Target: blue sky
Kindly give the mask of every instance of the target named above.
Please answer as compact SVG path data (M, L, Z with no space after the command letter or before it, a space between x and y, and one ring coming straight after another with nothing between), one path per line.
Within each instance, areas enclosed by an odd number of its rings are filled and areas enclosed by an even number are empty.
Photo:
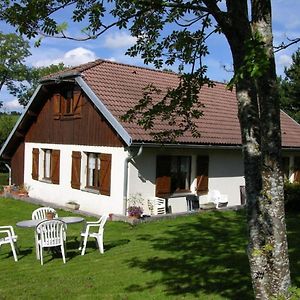
M45 66L52 64L63 62L66 66L73 66L100 58L135 65L143 65L141 58L132 58L125 55L127 48L134 44L135 39L125 30L120 31L115 28L109 31L97 39L92 41L80 42L50 38L45 38L39 48L31 48L32 55L26 59L26 64L33 66ZM300 0L272 0L273 18L273 26L274 44L277 45L289 38L300 37L300 17L299 19L300 4ZM226 40L221 34L209 40L209 49L210 53L205 62L208 67L208 74L211 79L223 82L227 81L231 78L232 74L229 70L231 69L231 55ZM277 74L282 76L284 68L289 66L291 62L291 55L297 50L300 45L295 45L287 49L281 51L276 54L276 60ZM0 93L0 98L4 103L4 109L9 110L20 110L17 99L7 93L5 87ZM67 30L73 35L78 33L78 27L72 26ZM1 30L6 32L14 30L1 23ZM63 15L58 16L62 21L66 15L66 11ZM227 70L223 69L225 64Z

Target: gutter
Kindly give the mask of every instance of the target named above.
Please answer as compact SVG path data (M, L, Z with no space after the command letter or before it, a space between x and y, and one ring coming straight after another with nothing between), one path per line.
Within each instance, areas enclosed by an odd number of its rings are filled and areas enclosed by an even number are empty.
M11 168L6 162L5 165L7 168L9 172L9 184L8 182L9 186L10 186L12 182L11 173Z
M125 158L124 163L124 174L123 197L123 212L125 216L126 214L127 206L128 194L127 196L128 190L128 165L131 160L141 155L143 151L143 145L144 144L140 145L138 152L135 154L134 155L129 153L127 157Z
M138 146L143 145L144 147L155 148L187 148L192 149L190 148L201 149L229 149L238 150L242 149L242 145L227 145L207 144L183 144L185 143L170 144L152 143L143 143L145 142L139 143L135 142L130 145L132 146Z

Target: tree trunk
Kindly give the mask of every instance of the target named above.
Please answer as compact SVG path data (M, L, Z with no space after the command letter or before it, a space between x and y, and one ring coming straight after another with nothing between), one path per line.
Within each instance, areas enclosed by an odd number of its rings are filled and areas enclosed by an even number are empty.
M272 44L271 11L271 5L270 0L251 0L252 24L251 28L248 19L248 12L245 0L237 1L228 0L228 10L231 15L230 22L216 18L222 28L231 48L234 64L234 70L237 77L236 84L236 90L243 148L246 188L247 202L247 214L249 241L248 248L248 255L254 292L257 299L268 299L281 295L288 298L288 289L291 283L290 278L284 207L283 176L281 169L281 142L279 96L276 83L275 65ZM249 49L247 45L251 39L259 42L253 64L260 66L261 70L257 75L253 75L247 68L247 58L249 61Z

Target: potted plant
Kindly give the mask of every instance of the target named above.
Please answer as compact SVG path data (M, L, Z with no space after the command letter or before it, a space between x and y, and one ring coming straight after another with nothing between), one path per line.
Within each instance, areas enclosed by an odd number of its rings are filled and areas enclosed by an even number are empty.
M24 184L20 186L19 186L17 194L18 194L18 196L28 197L29 187L28 185Z
M129 217L134 218L140 218L143 212L143 208L138 206L129 206L127 209L128 215Z
M134 218L140 218L143 213L143 208L144 200L140 193L136 193L138 194L133 195L128 199L128 203L127 212L129 217Z

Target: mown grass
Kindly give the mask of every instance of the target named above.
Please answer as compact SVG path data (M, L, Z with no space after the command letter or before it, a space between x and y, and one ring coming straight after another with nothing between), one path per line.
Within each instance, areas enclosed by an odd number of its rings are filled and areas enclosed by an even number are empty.
M246 229L244 212L225 212L215 211L133 226L120 222L108 222L105 228L105 253L101 256L93 242L89 242L86 255L80 256L78 249L80 231L82 224L73 224L68 226L67 254L67 262L64 266L61 257L54 257L49 253L45 253L45 263L42 267L35 257L33 229L15 228L19 238L20 253L18 263L14 262L9 246L3 246L0 251L0 270L1 276L0 299L143 299L253 299L246 250ZM37 206L16 200L0 198L0 223L15 225L18 220L30 219L31 213ZM291 269L295 285L300 282L299 230L298 220L300 215L291 215L288 219L288 224L290 243ZM60 216L72 215L68 212L58 211Z

